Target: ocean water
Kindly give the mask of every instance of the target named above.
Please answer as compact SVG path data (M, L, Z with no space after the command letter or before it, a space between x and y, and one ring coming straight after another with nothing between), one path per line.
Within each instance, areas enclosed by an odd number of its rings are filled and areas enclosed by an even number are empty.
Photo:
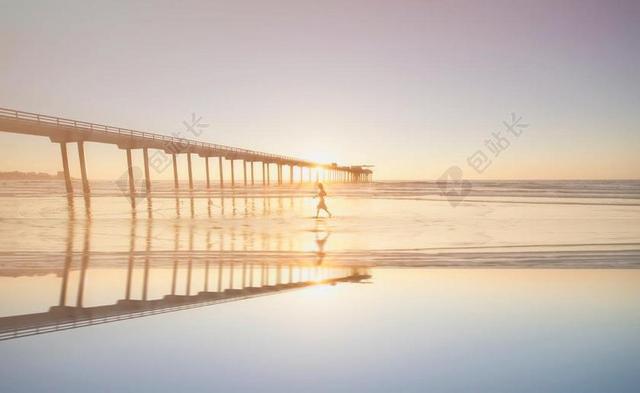
M315 219L314 189L306 184L205 189L200 182L189 192L185 183L177 193L170 183L154 182L151 196L141 193L133 201L116 181L92 181L92 197L66 197L61 182L4 181L0 190L0 358L0 392L77 391L313 391L636 392L640 379L640 181L542 181L476 182L460 195L435 182L378 182L370 184L327 184L328 206L335 217Z

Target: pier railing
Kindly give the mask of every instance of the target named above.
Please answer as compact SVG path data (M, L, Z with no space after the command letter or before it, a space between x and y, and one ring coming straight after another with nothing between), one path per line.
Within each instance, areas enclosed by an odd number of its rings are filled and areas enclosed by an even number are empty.
M5 108L0 108L0 117L29 121L35 122L41 124L59 127L72 127L78 129L115 135L135 137L163 141L169 144L175 144L181 146L192 146L212 149L234 153L238 153L268 159L303 163L314 166L322 166L326 164L319 164L289 156L273 154L247 149L175 137L107 125L76 120L34 113L9 109Z

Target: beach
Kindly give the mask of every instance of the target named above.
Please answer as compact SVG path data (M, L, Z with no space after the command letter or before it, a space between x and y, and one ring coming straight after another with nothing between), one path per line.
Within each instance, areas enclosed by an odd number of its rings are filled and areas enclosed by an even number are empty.
M631 181L574 182L477 182L464 200L452 204L435 182L381 182L364 185L327 184L327 203L335 217L314 219L313 189L307 185L215 189L173 192L169 183L137 198L135 210L113 182L94 182L91 198L66 198L59 182L6 181L1 195L0 264L1 391L200 391L212 387L227 391L280 391L284 388L305 391L544 391L570 392L633 391L638 384L640 349L635 340L640 322L640 183Z

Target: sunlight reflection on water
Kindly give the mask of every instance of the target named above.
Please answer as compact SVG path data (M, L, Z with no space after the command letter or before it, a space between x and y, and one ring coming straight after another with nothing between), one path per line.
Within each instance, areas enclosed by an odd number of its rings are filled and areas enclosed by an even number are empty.
M151 199L141 198L133 215L127 198L98 183L88 206L80 195L69 202L58 190L26 182L5 187L0 200L0 339L0 391L207 391L213 386L224 391L282 391L284 386L305 391L504 391L505 386L527 387L527 391L632 391L638 384L640 357L637 334L640 323L640 275L639 266L640 233L637 189L611 183L547 185L547 191L535 183L485 184L455 209L435 193L433 184L391 183L360 186L328 185L328 204L335 218L314 220L315 206L310 187L257 188L175 194L161 188Z

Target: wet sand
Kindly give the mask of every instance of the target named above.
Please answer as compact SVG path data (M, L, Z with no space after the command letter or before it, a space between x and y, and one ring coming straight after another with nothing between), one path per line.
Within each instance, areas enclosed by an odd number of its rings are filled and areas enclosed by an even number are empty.
M640 270L460 269L418 269L372 268L370 284L323 285L268 296L0 342L0 387L3 392L72 391L248 391L450 391L633 392L638 386L640 371L640 346L636 336L640 325ZM38 302L42 306L58 300L59 277L49 276L2 278L2 308L15 310ZM123 295L125 270L90 271L86 297L87 305L110 303ZM171 276L159 270L150 273L159 282Z
M567 190L553 182L521 191L527 184L505 183L502 188L480 184L476 192L454 208L444 196L432 195L437 188L433 184L389 183L366 185L329 185L329 204L335 218L313 220L315 212L312 187L304 185L266 188L258 187L205 191L197 184L197 191L176 193L160 188L150 198L140 195L133 215L129 198L118 192L113 183L100 182L93 186L94 194L87 204L80 194L68 202L58 184L48 189L38 182L13 182L0 197L0 235L5 240L0 246L0 267L44 268L49 261L58 264L69 250L68 244L72 242L71 252L91 251L97 263L118 264L124 254L152 255L155 263L161 264L185 252L199 260L220 252L233 261L287 260L314 260L320 244L328 262L399 266L458 266L633 267L639 261L640 239L640 189L632 182L624 187L614 182L592 184L588 182ZM501 200L485 202L493 197ZM413 199L404 199L409 192Z
M0 334L0 391L232 391L467 391L632 392L640 382L640 347L636 336L640 325L640 200L636 183L536 183L480 184L467 199L454 207L431 183L388 183L363 186L329 185L329 206L336 218L316 220L312 192L308 185L174 193L161 187L149 200L142 194L132 212L129 199L107 182L95 184L89 204L80 195L68 201L57 183L15 182L4 184L0 207Z

